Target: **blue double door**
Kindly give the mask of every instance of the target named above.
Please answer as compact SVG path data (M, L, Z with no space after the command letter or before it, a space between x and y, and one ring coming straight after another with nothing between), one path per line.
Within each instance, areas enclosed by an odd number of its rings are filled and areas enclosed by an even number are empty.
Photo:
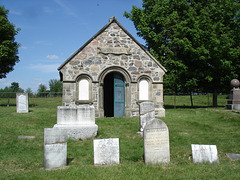
M121 117L125 116L125 81L123 76L119 73L112 72L107 75L104 80L104 115L107 117Z

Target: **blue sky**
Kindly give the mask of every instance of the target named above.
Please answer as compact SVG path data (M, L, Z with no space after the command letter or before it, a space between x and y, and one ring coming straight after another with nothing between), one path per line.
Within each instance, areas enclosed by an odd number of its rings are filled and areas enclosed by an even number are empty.
M133 22L123 16L124 11L130 12L133 5L141 8L142 0L1 0L0 5L2 5L9 10L8 18L17 28L21 28L21 30L16 37L16 41L21 44L19 51L20 62L15 66L13 71L7 74L7 78L3 79L0 79L0 88L4 88L6 86L10 86L12 82L18 82L21 88L25 89L30 88L35 92L37 91L39 84L43 84L47 86L50 79L59 79L59 75L57 68L78 49L104 26L108 23L109 17L117 17L119 22L141 43L144 44L143 40L137 36Z

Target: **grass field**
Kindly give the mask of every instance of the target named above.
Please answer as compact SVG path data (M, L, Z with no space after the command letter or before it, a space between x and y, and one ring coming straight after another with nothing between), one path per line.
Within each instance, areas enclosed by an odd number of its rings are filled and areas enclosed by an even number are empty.
M224 153L240 153L240 116L239 112L227 110L223 107L226 103L226 96L219 97L219 108L211 108L206 102L207 96L194 96L194 103L197 108L189 108L190 101L188 96L177 97L177 108L173 109L173 97L165 97L166 113L166 117L161 119L166 123L169 129L170 137L170 144L171 162L166 165L145 165L143 161L143 142L142 137L136 134L139 128L138 118L100 118L95 120L99 128L96 139L107 138L119 138L120 144L120 165L108 166L94 167L93 162L93 139L72 141L74 140L68 140L68 166L64 169L48 171L43 170L43 132L44 128L50 128L57 122L57 106L61 105L61 98L44 98L30 99L30 113L24 114L17 114L14 104L14 99L10 99L10 105L8 108L5 104L6 99L0 99L0 179L239 179L240 175L240 161L231 161ZM208 144L217 145L220 164L195 164L192 162L191 149L191 144ZM22 135L35 136L36 138L31 140L21 139L17 137Z

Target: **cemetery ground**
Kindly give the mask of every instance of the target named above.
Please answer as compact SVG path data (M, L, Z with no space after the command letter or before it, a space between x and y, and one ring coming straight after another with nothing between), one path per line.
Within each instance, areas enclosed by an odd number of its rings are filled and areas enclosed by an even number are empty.
M45 98L29 99L29 113L17 114L14 99L10 99L10 107L5 106L7 99L0 98L0 179L108 179L214 179L239 179L240 175L240 160L232 161L224 154L229 153L240 153L240 133L239 129L240 125L240 115L239 111L226 110L224 106L226 105L226 96L219 96L219 103L220 107L214 108L208 106L208 101L202 100L208 96L193 96L195 108L190 108L190 103L189 96L185 96L177 97L176 106L176 110L174 107L174 96L165 96L166 113L166 117L161 119L166 123L169 129L170 141L170 163L161 165L145 165L143 159L143 141L142 137L136 133L139 129L139 118L97 118L96 123L98 126L98 134L95 138L83 140L68 140L67 148L68 166L66 167L54 170L43 170L43 138L44 128L50 128L57 122L57 106L61 106L61 98ZM94 166L93 147L93 139L102 139L105 138L119 138L120 148L120 164L111 166ZM220 162L219 164L194 164L192 159L191 144L201 144L216 145ZM19 139L18 136L35 136L35 139Z

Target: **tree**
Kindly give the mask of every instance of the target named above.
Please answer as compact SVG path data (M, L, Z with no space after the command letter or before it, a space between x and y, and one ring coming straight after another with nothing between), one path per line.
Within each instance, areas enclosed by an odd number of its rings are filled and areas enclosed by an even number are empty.
M213 92L214 96L213 106L217 106L217 101L216 96L218 92L225 92L229 87L228 85L231 79L239 77L240 61L240 23L239 14L240 5L239 0L228 0L224 1L216 0L203 1L193 0L143 0L142 8L133 7L130 13L125 12L125 17L129 18L134 24L139 36L145 40L147 46L150 51L168 71L165 77L165 81L167 88L171 89L176 92L179 91L192 92L196 91Z
M8 91L11 92L23 92L25 91L21 88L20 87L18 82L12 82L10 87L6 89L10 90Z
M55 79L51 79L49 82L50 92L54 92L55 93L54 96L56 96L59 91L61 94L62 90L62 82L59 80Z
M15 37L20 29L15 29L15 25L9 22L8 20L7 13L8 15L8 10L5 9L4 6L0 6L0 79L5 78L7 73L13 71L13 68L15 64L19 62L19 58L18 55L17 57L19 44L16 42L15 41Z
M33 90L32 92L31 88L27 88L25 92L26 94L27 92L29 96L33 96Z
M47 93L47 87L45 85L41 84L40 84L37 91L39 96L42 97L46 96L47 95L46 91Z
M13 92L17 92L19 89L19 83L15 82L12 82L10 88L10 90L11 88Z

